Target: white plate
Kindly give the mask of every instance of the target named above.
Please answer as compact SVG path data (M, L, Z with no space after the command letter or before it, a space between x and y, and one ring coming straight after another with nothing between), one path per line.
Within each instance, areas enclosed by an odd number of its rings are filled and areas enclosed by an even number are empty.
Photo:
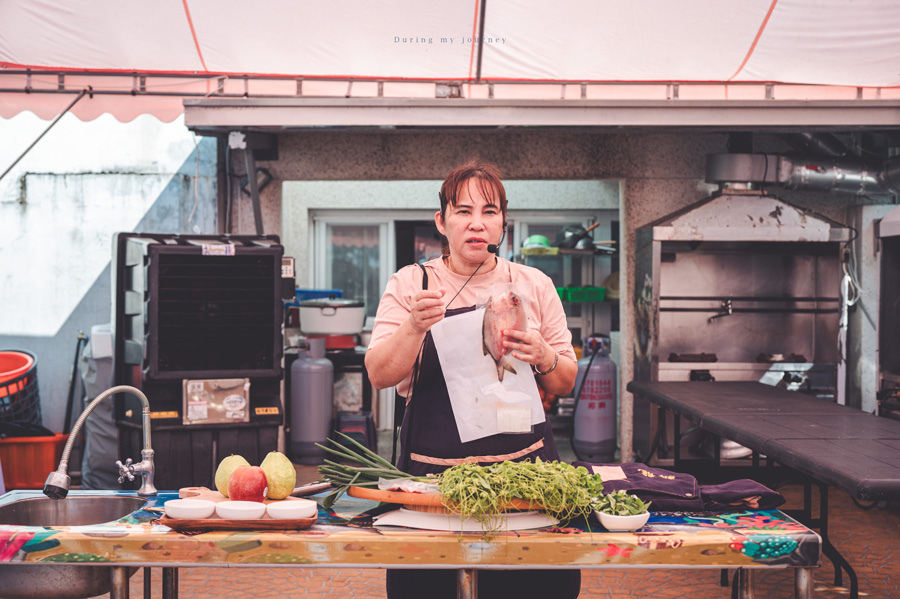
M293 499L274 502L267 504L266 511L269 517L273 519L297 519L310 518L317 515L318 507L317 502L304 499Z
M186 519L203 519L208 518L214 514L216 510L216 503L208 500L192 499L174 499L166 502L164 505L166 515L171 518Z
M266 512L266 504L260 502L244 501L223 501L216 504L215 512L221 519L238 520L260 519Z

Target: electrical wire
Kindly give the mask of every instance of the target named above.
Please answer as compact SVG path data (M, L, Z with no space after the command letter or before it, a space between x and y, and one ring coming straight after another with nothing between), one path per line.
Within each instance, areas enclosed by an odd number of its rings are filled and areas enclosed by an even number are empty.
M200 152L198 144L196 140L196 136L192 135L192 140L195 147L195 174L193 183L194 203L186 224L188 229L189 229L192 222L199 203L199 194L198 190L199 180L199 172ZM195 233L201 232L195 227Z

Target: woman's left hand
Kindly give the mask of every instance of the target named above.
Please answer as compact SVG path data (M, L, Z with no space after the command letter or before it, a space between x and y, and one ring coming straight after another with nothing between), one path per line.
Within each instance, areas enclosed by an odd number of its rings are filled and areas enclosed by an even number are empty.
M531 329L524 331L511 329L503 330L504 338L504 346L512 350L513 357L532 365L543 371L551 368L554 361L555 353L553 349L543 338L537 330Z

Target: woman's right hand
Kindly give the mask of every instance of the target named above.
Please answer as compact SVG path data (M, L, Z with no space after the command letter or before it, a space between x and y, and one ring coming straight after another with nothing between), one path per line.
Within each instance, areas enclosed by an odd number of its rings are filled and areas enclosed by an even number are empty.
M443 319L446 309L442 300L446 292L444 288L436 290L424 290L413 296L410 308L410 321L413 328L417 333L424 334L435 324Z

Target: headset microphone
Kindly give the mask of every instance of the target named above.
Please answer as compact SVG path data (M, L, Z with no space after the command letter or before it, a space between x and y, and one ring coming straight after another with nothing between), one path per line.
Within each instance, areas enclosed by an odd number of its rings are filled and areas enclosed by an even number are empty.
M506 231L506 223L504 223L503 229L500 241L496 244L487 244L487 250L489 253L493 253L499 256L500 250L500 245L503 241L505 237Z

